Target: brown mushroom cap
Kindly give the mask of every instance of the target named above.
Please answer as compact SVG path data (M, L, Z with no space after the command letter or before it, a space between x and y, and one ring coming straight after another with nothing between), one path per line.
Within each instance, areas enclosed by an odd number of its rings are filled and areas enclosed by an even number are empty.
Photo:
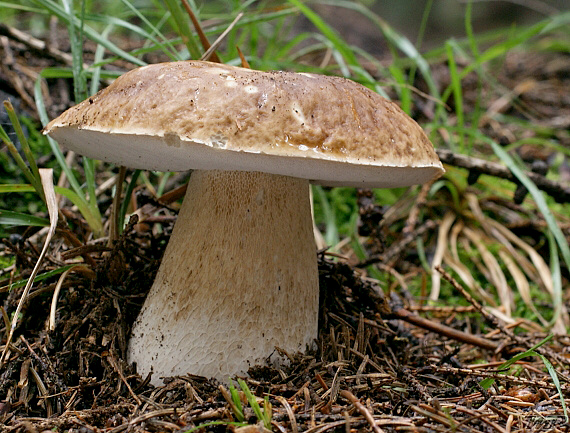
M87 156L135 168L169 171L181 171L191 169L209 169L257 171L308 179L316 183L333 186L382 187L404 186L429 181L443 172L443 168L428 138L421 128L395 104L363 86L343 78L311 74L274 71L263 72L197 60L149 65L133 70L121 76L105 89L67 111L47 125L45 132L67 147Z

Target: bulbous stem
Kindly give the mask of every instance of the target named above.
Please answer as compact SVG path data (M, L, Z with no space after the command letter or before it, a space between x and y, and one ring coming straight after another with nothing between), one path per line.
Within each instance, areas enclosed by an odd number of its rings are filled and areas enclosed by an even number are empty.
M161 384L160 377L191 373L227 381L228 377L244 373L255 363L261 363L273 353L275 345L290 352L304 350L317 336L318 304L318 274L309 198L309 185L307 180L255 172L217 171L194 171L176 224L155 281L134 326L129 344L129 360L137 363L139 372L144 375L153 369L153 383Z

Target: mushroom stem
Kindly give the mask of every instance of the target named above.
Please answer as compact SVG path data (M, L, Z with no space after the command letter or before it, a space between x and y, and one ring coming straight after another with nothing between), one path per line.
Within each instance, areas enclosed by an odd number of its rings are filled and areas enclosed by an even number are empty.
M220 171L193 171L185 198L155 281L134 326L129 344L129 361L136 362L141 375L154 370L152 382L160 385L160 377L192 373L226 381L231 375L245 373L250 366L262 362L272 354L275 346L293 352L305 349L317 336L318 304L318 274L309 198L309 185L307 180L256 172Z

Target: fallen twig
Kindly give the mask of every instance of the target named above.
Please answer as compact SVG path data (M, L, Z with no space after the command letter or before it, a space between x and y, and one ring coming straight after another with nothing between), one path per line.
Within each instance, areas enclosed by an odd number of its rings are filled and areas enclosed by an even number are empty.
M435 270L440 273L442 277L448 281L457 290L481 313L490 324L496 328L500 329L503 334L509 337L509 338L527 349L531 349L534 345L532 342L518 336L510 329L505 326L501 321L491 314L486 311L481 304L470 295L457 281L440 266L436 266ZM564 357L544 347L539 347L534 349L543 355L557 360L562 365L568 365L570 361ZM569 378L559 372L559 375L568 382L570 382ZM500 347L496 347L495 351L506 345L502 344Z
M392 311L392 316L422 328L467 344L471 344L475 346L494 351L500 346L493 341L457 330L439 323L431 321L420 316L416 315L405 309L399 308Z
M354 406L361 414L365 418L372 428L376 433L383 433L383 430L376 424L374 419L372 415L368 409L364 406L356 396L347 390L341 390L340 395L344 398L350 401Z
M513 174L509 168L497 163L452 152L446 149L436 149L437 153L441 161L446 164L468 169L471 173L480 174L485 174L509 180L514 183L519 184L518 180ZM535 183L537 187L547 193L559 203L563 203L570 202L570 187L564 185L558 182L553 181L540 174L528 171L525 171L525 175Z

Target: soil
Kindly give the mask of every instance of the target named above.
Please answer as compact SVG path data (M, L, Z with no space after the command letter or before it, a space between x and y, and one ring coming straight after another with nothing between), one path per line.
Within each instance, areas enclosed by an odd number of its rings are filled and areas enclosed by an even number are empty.
M423 275L427 279L417 252L416 239L421 238L428 254L433 254L442 215L450 207L451 197L427 200L425 188L395 215L377 203L371 191L359 190L360 228L370 260L361 264L348 249L345 256L319 252L319 269L321 298L318 345L314 351L298 355L276 350L288 362L280 370L268 365L255 366L244 379L257 398L268 396L272 408L271 429L279 432L372 431L378 432L419 431L567 431L561 394L569 398L570 339L565 335L555 336L547 345L535 350L554 364L560 387L552 380L539 355L518 360L516 373L504 374L500 364L537 344L547 336L541 328L523 319L510 326L489 315L450 276L444 275L466 299L465 305L432 307L414 299L406 289L406 279ZM133 323L156 272L175 219L176 205L167 206L142 189L135 198L139 209L150 207L164 217L131 222L113 248L91 240L82 217L68 204L61 210L67 221L61 225L40 272L45 274L81 256L92 266L75 270L64 277L55 306L51 306L61 273L33 285L0 370L0 432L163 432L186 431L205 424L201 431L265 431L241 391L246 428L230 424L238 420L226 387L212 379L189 375L164 379L164 386L154 387L126 361L126 343ZM474 74L463 81L466 107L474 106L479 91L485 92L486 109L532 120L562 146L569 146L570 118L570 60L567 55L512 52L494 72L499 86L481 88ZM2 25L3 40L0 91L10 95L23 112L36 119L32 85L43 67L65 65L66 46L33 49ZM21 298L23 288L8 285L29 275L39 256L45 233L27 229L2 240L1 257L15 257L15 265L0 271L0 297L4 319L1 349L5 348L9 322ZM495 197L488 200L487 210L497 212L503 223L533 242L537 249L544 248L543 220L515 204ZM514 123L499 123L488 117L480 121L485 134L506 145L528 133ZM70 82L59 80L45 88L50 117L70 105ZM551 162L558 154L551 149L531 145L518 149L523 160ZM415 115L421 122L433 117L433 103L417 95L414 104ZM380 287L365 271L372 263L389 276L387 286ZM442 89L449 83L446 64L434 65ZM561 187L567 188L567 165L561 164ZM111 195L101 194L101 209L108 209ZM49 311L55 311L54 327L50 330ZM492 387L481 386L484 379L494 380ZM170 187L182 184L183 179L177 176ZM127 69L129 65L119 64L112 67ZM518 218L508 220L514 211Z

